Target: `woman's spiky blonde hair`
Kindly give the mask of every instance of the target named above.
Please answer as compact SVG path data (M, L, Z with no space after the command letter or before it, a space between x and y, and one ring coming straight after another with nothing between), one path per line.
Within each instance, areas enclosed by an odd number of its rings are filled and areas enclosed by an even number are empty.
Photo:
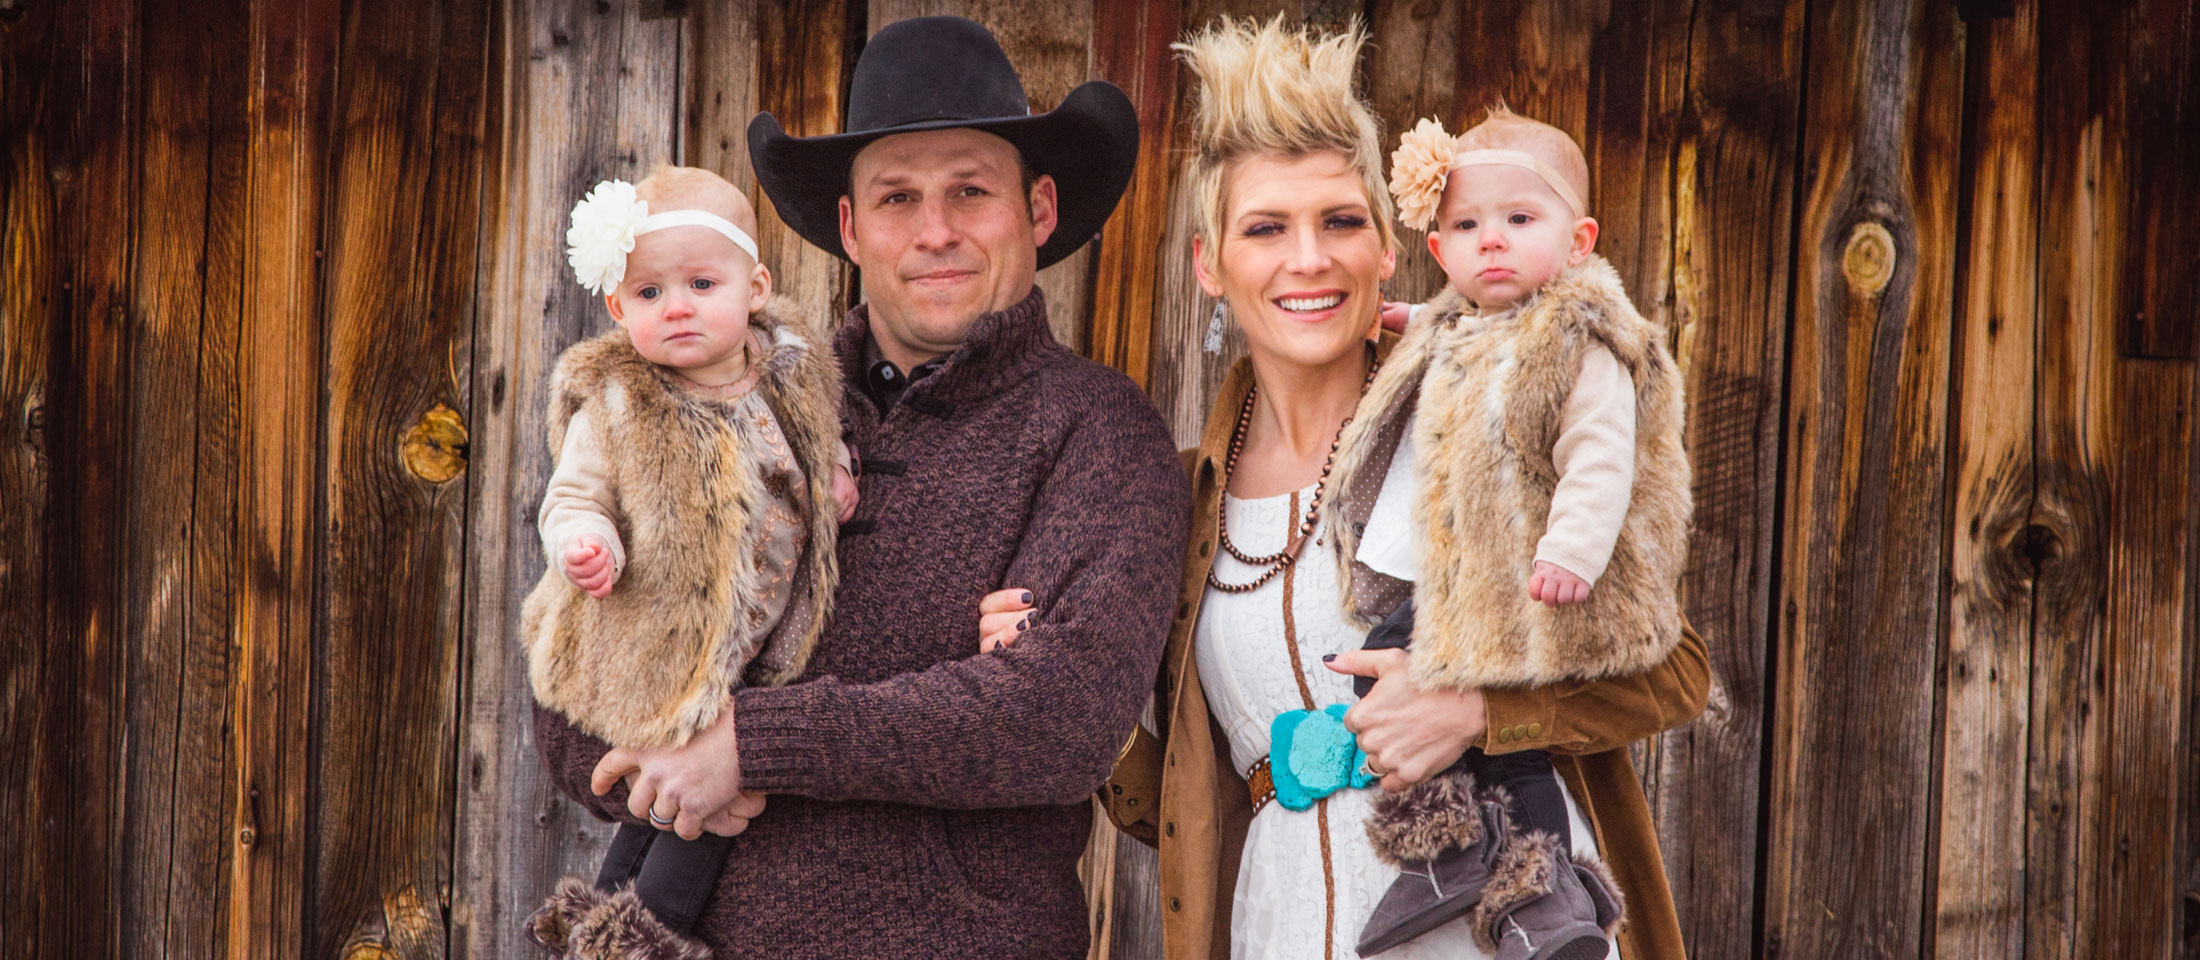
M1341 33L1325 34L1303 27L1286 27L1280 14L1266 23L1223 16L1174 47L1199 80L1191 125L1193 153L1186 180L1198 217L1198 234L1204 239L1202 259L1210 270L1216 267L1224 213L1223 179L1231 163L1254 155L1297 157L1324 151L1340 152L1361 179L1373 219L1386 249L1396 248L1392 204L1384 175L1379 121L1354 89L1356 63L1367 38L1357 19Z

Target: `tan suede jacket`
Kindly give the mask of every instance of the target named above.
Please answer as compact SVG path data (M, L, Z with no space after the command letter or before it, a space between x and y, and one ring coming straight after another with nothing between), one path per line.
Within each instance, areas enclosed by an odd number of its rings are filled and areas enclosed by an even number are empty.
M1192 533L1155 701L1159 738L1140 729L1100 793L1114 823L1158 851L1165 956L1173 960L1229 957L1230 915L1241 852L1253 812L1248 789L1209 713L1196 670L1192 637L1217 541L1217 519L1223 491L1222 463L1237 413L1252 382L1250 363L1241 360L1229 373L1216 398L1199 448L1182 452L1193 489ZM1626 895L1630 920L1619 936L1628 960L1681 960L1685 950L1662 862L1654 821L1627 751L1628 745L1691 720L1703 710L1711 680L1703 640L1686 627L1680 644L1665 663L1639 676L1525 689L1486 689L1488 731L1476 745L1493 754L1536 748L1552 751L1555 766L1596 832L1597 846ZM1385 333L1378 352L1387 355L1397 337Z

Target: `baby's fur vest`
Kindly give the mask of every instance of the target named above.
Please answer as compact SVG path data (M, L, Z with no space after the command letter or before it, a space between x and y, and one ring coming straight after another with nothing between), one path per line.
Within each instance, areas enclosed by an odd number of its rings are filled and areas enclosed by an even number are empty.
M1678 592L1691 514L1690 468L1682 445L1684 414L1681 376L1658 328L1634 310L1614 269L1596 255L1550 280L1516 311L1475 332L1458 322L1470 304L1450 290L1422 312L1378 373L1342 440L1328 516L1349 620L1366 624L1381 619L1410 592L1416 607L1409 663L1417 683L1443 687L1528 686L1633 674L1661 663L1680 639ZM1552 454L1586 346L1605 346L1632 378L1637 401L1633 495L1608 567L1582 603L1550 608L1526 593L1537 545L1545 533L1558 476ZM1413 426L1418 463L1419 577L1410 587L1355 562L1359 539L1408 418L1418 407Z
M620 747L675 746L712 723L744 669L753 685L784 685L802 673L828 617L837 577L832 479L840 433L838 369L827 346L814 342L772 302L751 317L765 346L758 385L808 482L807 544L794 570L786 610L769 636L758 628L766 612L754 604L764 580L759 568L769 495L753 451L765 441L754 426L722 413L719 402L687 394L637 352L622 329L576 344L561 356L553 377L548 436L553 456L562 449L568 425L579 410L597 430L621 514L613 517L626 549L627 562L611 594L597 600L566 581L555 556L522 608L532 690L539 703L570 718L580 729Z

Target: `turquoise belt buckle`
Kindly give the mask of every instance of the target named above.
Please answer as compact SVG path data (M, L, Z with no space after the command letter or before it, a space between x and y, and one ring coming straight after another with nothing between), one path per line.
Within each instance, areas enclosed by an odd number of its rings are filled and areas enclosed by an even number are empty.
M1290 710L1278 714L1272 722L1270 762L1276 801L1289 810L1302 811L1342 788L1365 788L1380 779L1366 772L1366 753L1359 748L1355 736L1342 724L1347 705L1334 704L1320 710Z

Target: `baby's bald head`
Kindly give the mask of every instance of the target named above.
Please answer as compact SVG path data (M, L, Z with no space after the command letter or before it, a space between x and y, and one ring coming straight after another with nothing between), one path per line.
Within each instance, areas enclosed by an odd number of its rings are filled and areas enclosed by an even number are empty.
M637 197L647 203L652 214L676 210L692 209L714 214L731 222L753 238L757 235L758 227L754 209L742 191L714 172L701 168L660 165L648 176L635 185Z
M1583 200L1584 205L1589 204L1589 172L1584 153L1574 139L1555 126L1518 115L1500 103L1491 107L1485 119L1459 137L1456 146L1459 151L1490 149L1520 151L1541 160L1562 177ZM1574 211L1577 216L1588 216L1589 210Z

